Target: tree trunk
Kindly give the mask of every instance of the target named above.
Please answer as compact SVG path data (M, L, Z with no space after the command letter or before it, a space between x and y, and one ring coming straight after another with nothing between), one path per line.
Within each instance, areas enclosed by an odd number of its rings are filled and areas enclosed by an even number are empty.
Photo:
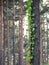
M0 65L3 65L2 60L3 62L3 5L2 0L0 0Z
M35 45L35 54L34 61L34 65L40 65L40 18L39 5L39 0L34 0L34 7L35 19L35 28L36 32L35 36L36 34Z
M23 0L19 0L19 8L20 6L19 13L19 65L24 65L23 62Z
M15 19L15 6L14 8L15 4L15 0L13 0L13 65L16 65L15 58L15 23L14 25Z

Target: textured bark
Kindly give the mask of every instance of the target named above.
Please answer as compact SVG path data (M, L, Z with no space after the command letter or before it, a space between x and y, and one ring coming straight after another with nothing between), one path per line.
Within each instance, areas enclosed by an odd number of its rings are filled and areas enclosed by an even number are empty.
M19 8L20 6L19 12L20 16L19 14L19 65L24 65L23 62L23 14L22 16L23 12L23 0L19 0Z
M35 36L36 34L35 45L35 54L34 61L34 65L40 65L40 18L39 5L39 0L34 0L34 7L35 19L35 29L36 27L35 31L36 29L36 33Z
M3 65L2 60L3 62L3 8L2 3L3 5L2 0L0 0L0 65Z

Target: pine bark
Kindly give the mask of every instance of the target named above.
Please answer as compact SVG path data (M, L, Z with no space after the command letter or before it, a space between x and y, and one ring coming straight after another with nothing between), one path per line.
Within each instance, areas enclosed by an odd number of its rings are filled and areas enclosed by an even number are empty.
M19 65L24 65L23 62L23 0L19 0L19 8L20 6L19 13Z

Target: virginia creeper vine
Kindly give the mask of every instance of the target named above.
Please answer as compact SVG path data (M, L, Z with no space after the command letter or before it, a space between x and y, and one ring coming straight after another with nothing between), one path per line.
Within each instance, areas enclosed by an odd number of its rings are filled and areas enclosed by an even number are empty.
M33 65L32 60L33 62L34 56L34 50L35 38L35 28L34 17L35 15L33 11L34 11L33 0L28 0L28 21L29 31L29 35L30 43L30 47L28 51L30 51L29 55L28 55L30 63L30 65Z

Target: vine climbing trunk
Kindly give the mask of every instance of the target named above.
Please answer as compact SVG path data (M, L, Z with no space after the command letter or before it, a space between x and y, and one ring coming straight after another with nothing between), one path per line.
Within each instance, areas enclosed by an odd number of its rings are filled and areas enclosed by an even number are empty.
M19 0L19 65L24 65L23 62L23 0Z
M3 61L2 63L3 59L3 5L2 1L4 0L0 0L0 65L3 65Z
M34 0L34 7L35 19L35 31L36 29L35 37L36 35L35 44L35 54L34 61L34 65L40 65L40 17L39 4L40 0Z

